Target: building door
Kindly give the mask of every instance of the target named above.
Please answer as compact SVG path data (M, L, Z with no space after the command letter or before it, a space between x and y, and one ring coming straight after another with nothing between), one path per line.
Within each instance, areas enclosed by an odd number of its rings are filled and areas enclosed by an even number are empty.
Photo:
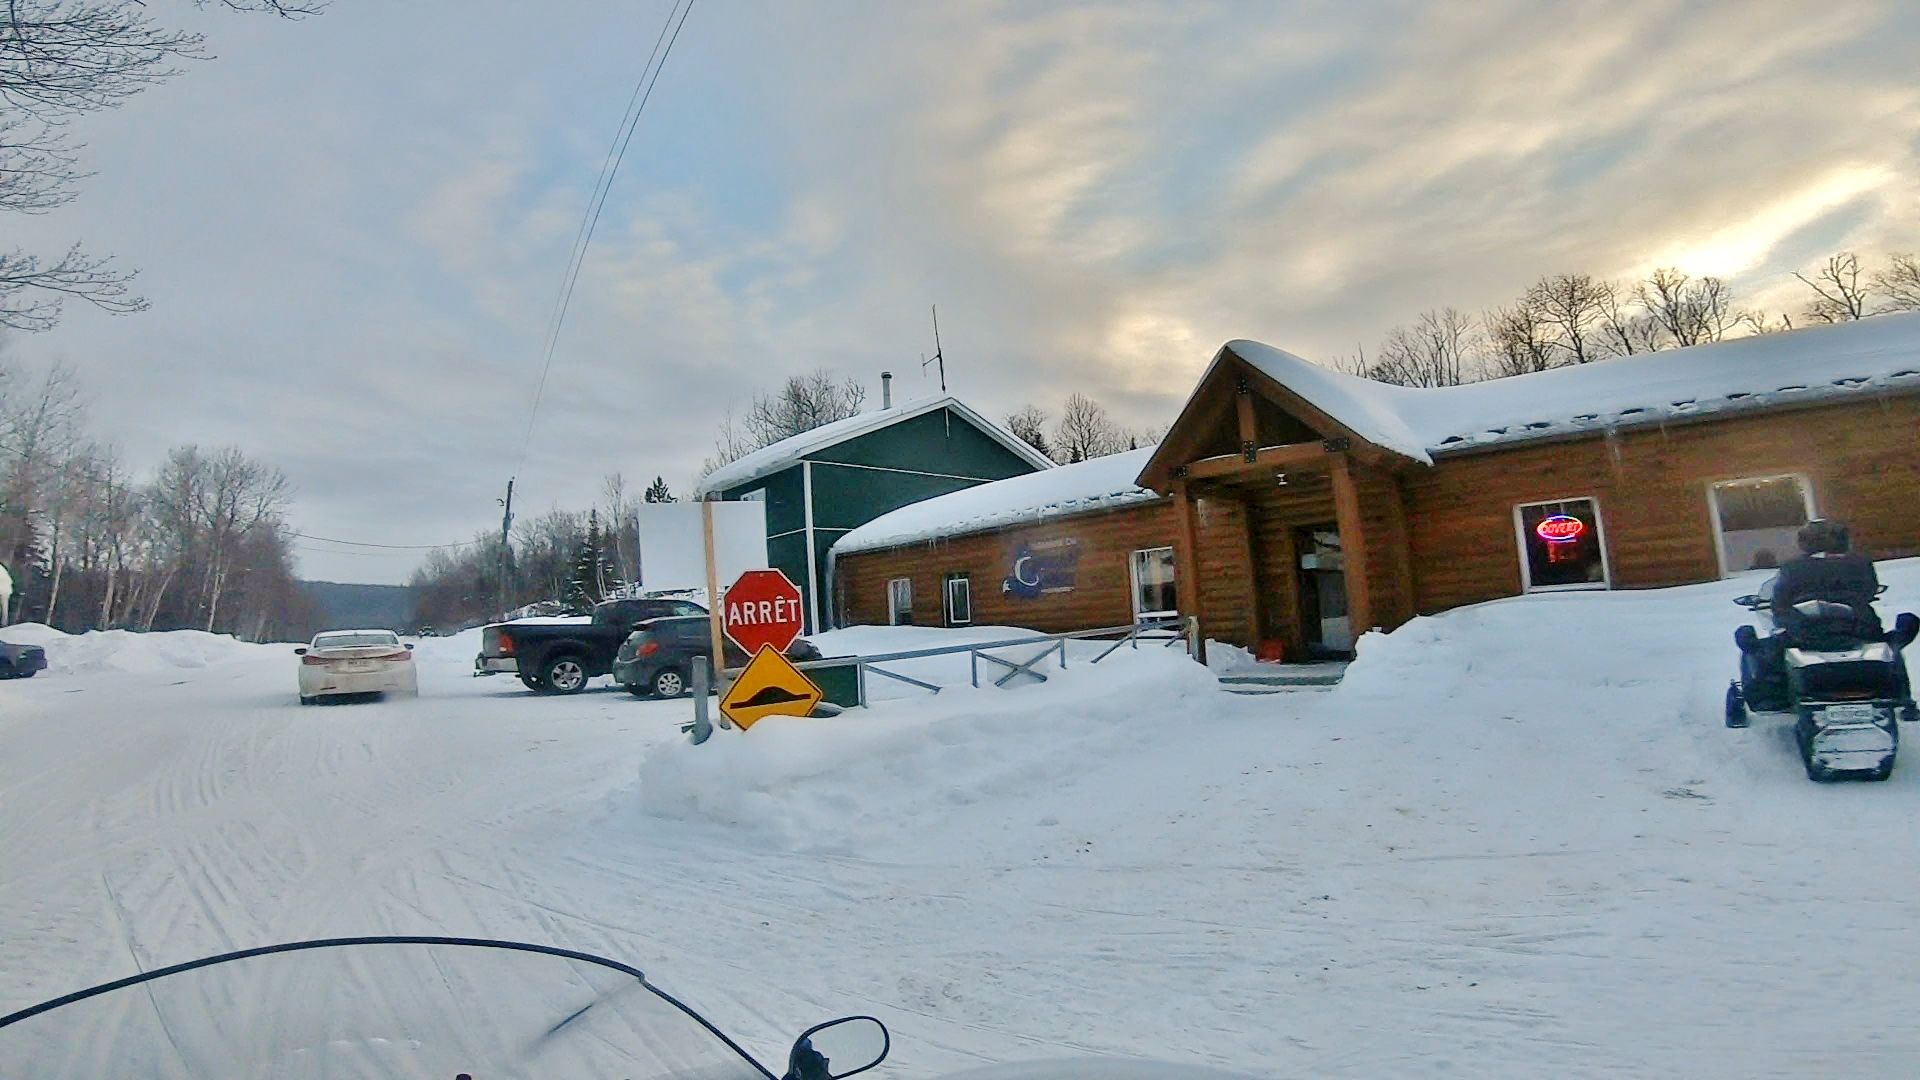
M1351 653L1353 646L1353 636L1349 618L1343 556L1337 526L1331 522L1294 528L1294 549L1297 554L1299 582L1300 627L1310 656Z

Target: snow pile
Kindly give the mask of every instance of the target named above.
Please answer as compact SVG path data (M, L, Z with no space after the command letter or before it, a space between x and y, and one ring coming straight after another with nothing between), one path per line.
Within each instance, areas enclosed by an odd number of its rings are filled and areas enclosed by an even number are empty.
M1417 461L1430 462L1434 454L1478 446L1661 423L1803 403L1845 401L1891 393L1920 392L1920 312L1655 352L1455 387L1409 388L1376 383L1322 368L1276 348L1251 341L1230 341L1227 348L1362 437Z
M1009 796L1044 794L1089 761L1163 736L1221 693L1211 675L1177 651L1156 649L1049 672L1049 683L1009 689L960 685L917 700L888 702L830 719L768 718L747 731L718 731L702 746L678 740L653 748L641 765L637 804L647 814L744 828L795 849L848 854L879 834L946 817L960 808Z
M849 532L833 545L836 555L867 551L1020 524L1031 524L1062 516L1153 501L1161 497L1135 482L1154 451L1151 446L1091 460L997 481L938 496L891 511Z
M233 637L192 630L161 631L146 633L123 630L91 631L74 636L39 623L24 623L0 628L0 639L14 644L35 645L46 649L49 674L82 674L106 672L141 673L197 668L252 659L286 650L286 646L245 643Z

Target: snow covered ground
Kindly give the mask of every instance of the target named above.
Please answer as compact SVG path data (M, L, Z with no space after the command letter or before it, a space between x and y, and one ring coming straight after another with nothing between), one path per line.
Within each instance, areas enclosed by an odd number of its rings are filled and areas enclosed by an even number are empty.
M1919 888L1920 747L1887 784L1808 784L1779 717L1731 732L1719 716L1743 580L1655 592L1551 595L1503 601L1418 621L1365 647L1336 691L1236 698L1172 650L1124 650L1095 668L1076 661L1042 687L903 695L835 721L773 721L690 748L676 729L691 707L601 690L573 699L534 697L509 678L469 678L475 634L420 642L421 700L298 709L290 648L228 647L190 667L119 663L108 652L63 668L59 640L43 677L0 685L0 1012L133 970L229 948L328 934L421 932L511 937L578 947L633 962L771 1061L800 1026L833 1013L873 1011L896 1031L890 1077L1092 1052L1161 1058L1273 1076L1910 1076L1920 1072L1920 1040L1905 993L1920 954L1912 897ZM828 636L828 650L919 647L941 632L866 629ZM1920 560L1883 565L1888 609L1920 609Z

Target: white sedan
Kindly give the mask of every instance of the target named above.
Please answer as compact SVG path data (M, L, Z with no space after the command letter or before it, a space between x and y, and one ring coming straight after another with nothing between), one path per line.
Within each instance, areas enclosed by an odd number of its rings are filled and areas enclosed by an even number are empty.
M402 693L417 697L418 685L411 644L402 644L395 633L385 630L366 629L319 633L308 646L294 650L301 658L299 673L299 692L301 704L311 704L318 698L339 695L379 693Z

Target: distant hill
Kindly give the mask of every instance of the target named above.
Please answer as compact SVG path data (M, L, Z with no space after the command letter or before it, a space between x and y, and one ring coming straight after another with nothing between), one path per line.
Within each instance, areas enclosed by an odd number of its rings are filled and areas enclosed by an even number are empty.
M331 630L366 628L382 628L405 632L416 626L416 598L412 587L402 586L303 581L300 586L314 606L318 623L309 629L308 634Z

